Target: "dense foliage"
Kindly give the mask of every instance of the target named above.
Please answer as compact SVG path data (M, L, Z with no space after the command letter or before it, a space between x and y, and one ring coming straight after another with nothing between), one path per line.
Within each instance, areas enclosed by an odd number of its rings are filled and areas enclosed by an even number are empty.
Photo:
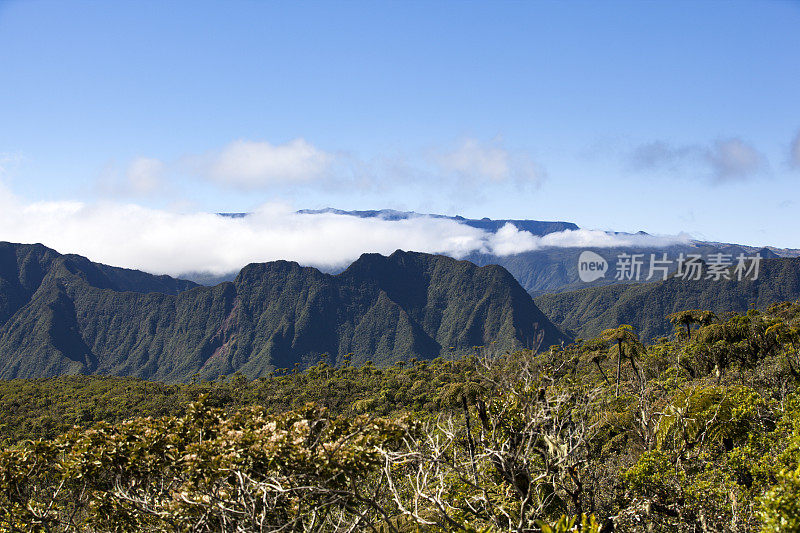
M203 396L207 405L220 408L228 412L257 404L270 413L280 413L314 403L327 408L336 415L369 413L378 416L387 416L409 411L418 417L440 412L446 408L447 394L454 385L478 381L475 356L453 360L441 359L422 361L400 362L381 368L369 362L359 367L348 364L336 368L322 362L304 371L276 370L271 377L251 380L239 374L209 382L195 379L185 384L168 384L131 378L107 376L69 376L31 380L18 379L0 382L0 437L15 442L26 439L52 438L70 429L75 425L87 426L97 421L114 423L138 416L176 416L184 413L189 404Z
M1 415L8 444L0 454L0 528L11 530L77 530L294 531L679 531L800 531L800 301L722 317L696 310L671 316L673 335L644 345L629 325L608 329L596 338L544 352L493 353L490 349L456 360L417 361L380 368L372 365L333 367L321 363L306 371L285 372L252 382L239 375L221 381L168 385L119 378L77 377L3 383ZM50 423L25 423L37 413Z

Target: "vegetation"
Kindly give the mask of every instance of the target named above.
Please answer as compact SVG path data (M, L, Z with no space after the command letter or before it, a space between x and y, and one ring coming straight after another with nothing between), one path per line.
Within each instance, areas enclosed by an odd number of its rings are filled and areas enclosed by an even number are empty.
M451 350L497 343L499 350L544 347L565 340L508 272L497 266L478 267L465 261L419 253L396 252L389 257L367 253L336 277L286 261L250 265L241 270L235 281L176 292L180 285L148 274L98 265L78 256L62 256L42 246L5 244L0 250L0 304L6 301L7 316L0 323L0 378L41 377L69 374L107 374L133 376L170 382L189 381L196 372L208 380L240 371L252 378L268 375L275 368L314 366L325 353L329 364L341 365L347 354L358 365L369 359L379 365L413 357L432 359Z
M358 367L350 365L334 367L322 362L304 371L279 369L269 377L250 380L239 374L210 381L193 380L185 384L168 384L124 377L102 376L67 376L32 380L18 379L0 382L0 436L14 442L27 439L54 438L76 425L85 427L100 421L115 423L135 417L177 416L184 413L190 404L203 396L205 405L222 409L228 413L255 405L261 406L267 413L276 414L303 407L309 403L320 405L336 415L354 415L369 413L378 416L393 416L401 412L410 412L419 419L445 410L452 386L477 383L475 356L454 360L412 361L379 368L370 362Z
M662 281L646 283L618 284L608 286L585 288L571 292L542 295L535 299L536 305L558 326L571 335L587 339L599 335L603 330L616 327L621 324L630 324L642 339L651 341L670 333L670 324L664 320L665 316L677 313L691 313L699 309L719 315L728 312L745 312L752 308L764 308L776 302L795 300L800 297L800 258L780 258L762 261L758 280L746 279L741 281L687 280L672 278Z
M252 381L240 375L214 381L167 385L126 378L72 377L4 382L0 414L7 443L0 455L0 529L26 531L96 530L290 531L799 531L800 523L800 392L797 388L800 365L800 301L726 316L697 314L688 335L684 318L674 317L675 334L643 345L630 327L611 328L597 338L542 352L498 353L488 349L457 360L414 361L381 368L373 365L332 367L325 363Z

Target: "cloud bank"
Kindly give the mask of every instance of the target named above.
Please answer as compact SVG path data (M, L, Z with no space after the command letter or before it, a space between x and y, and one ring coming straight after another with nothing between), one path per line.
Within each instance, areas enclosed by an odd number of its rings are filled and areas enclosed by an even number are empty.
M682 234L670 236L657 236L646 234L633 234L611 233L599 230L581 229L556 232L541 236L537 236L525 231L521 231L512 224L507 223L494 234L487 234L484 247L478 251L503 256L549 248L577 248L650 247L664 247L681 243L687 243L691 241L691 237L687 234Z
M286 259L309 265L330 268L345 266L366 252L376 252L386 255L397 249L444 254L459 258L473 252L507 255L554 246L566 247L657 246L688 240L688 236L656 237L640 235L613 235L600 231L585 230L569 231L538 237L508 224L494 234L447 219L422 216L401 220L370 219L338 214L300 214L287 205L265 204L246 217L235 218L206 213L177 213L117 202L90 204L66 201L25 203L7 190L0 188L0 240L25 243L40 242L63 253L76 253L106 264L177 276L188 273L229 274L249 263Z

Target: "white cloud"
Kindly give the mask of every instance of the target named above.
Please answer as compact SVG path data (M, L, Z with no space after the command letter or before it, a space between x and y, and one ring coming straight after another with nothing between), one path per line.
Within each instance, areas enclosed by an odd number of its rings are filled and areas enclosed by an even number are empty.
M790 147L790 165L795 168L800 168L800 132L799 130Z
M713 171L713 177L716 182L726 182L746 179L762 171L765 167L765 159L754 147L737 138L718 140L706 152L705 156Z
M492 143L482 143L475 139L466 138L454 149L436 151L432 158L439 171L448 174L453 174L470 184L487 183L501 183L512 181L520 185L532 184L536 186L540 185L545 177L544 171L535 164L526 153L508 151L496 141Z
M635 170L648 170L666 171L688 177L696 173L698 169L702 170L712 184L722 184L737 181L743 181L764 173L767 168L766 158L753 146L738 138L718 139L709 145L699 144L675 145L662 141L658 141L642 145L636 148L631 155L631 163Z
M7 152L0 152L0 176L2 176L8 172L11 168L16 166L22 161L22 157L19 153Z
M248 217L234 218L206 213L178 213L117 202L90 204L78 202L45 202L25 203L0 186L0 240L27 243L40 242L63 253L76 253L106 264L174 275L196 272L220 275L235 272L248 263L286 259L309 265L325 267L345 266L366 252L390 253L397 249L443 254L460 257L475 251L505 255L554 246L656 246L685 237L616 236L589 230L568 231L537 237L508 224L495 235L451 220L421 216L402 220L388 220L333 214L298 214L289 205L265 204Z
M324 178L334 160L334 156L315 147L303 139L299 138L278 146L267 142L240 140L230 143L220 151L204 161L204 173L219 183L246 190L264 189L277 184L294 184L311 182Z
M702 155L703 149L696 145L675 146L663 141L656 141L638 146L631 155L631 163L635 170L667 170L673 172L680 172L686 170L681 167L689 163L696 162Z
M482 251L502 256L538 250L546 248L598 248L621 247L663 247L681 243L687 243L691 241L691 237L687 233L673 236L656 236L645 234L627 234L611 233L599 230L581 229L556 232L541 236L537 236L525 231L521 231L512 224L507 223L494 234L488 235Z
M224 189L235 189L243 192L264 191L294 191L300 188L334 191L374 192L412 186L420 189L420 194L437 193L464 195L466 199L475 199L495 186L510 183L522 188L540 186L547 174L526 152L506 150L498 140L487 143L468 138L448 149L429 149L413 150L409 153L381 154L370 158L343 150L327 152L300 138L281 144L243 139L231 142L219 149L200 154L186 154L170 162L145 157L137 158L122 175L111 164L98 181L100 190L112 196L140 196L164 190L164 174L175 174L179 178L170 182L173 187L181 183L181 175L205 179Z
M364 252L390 253L399 248L462 256L482 245L483 231L447 220L418 218L400 221L387 221L339 215L301 215L285 205L264 205L248 217L233 218L207 213L177 213L118 202L87 204L79 202L46 202L24 203L7 191L0 191L0 240L28 243L40 242L63 253L76 253L102 263L174 275L190 272L221 274L235 272L248 263L285 259L316 266L344 266Z
M509 163L509 155L507 151L497 146L481 146L476 139L466 139L454 150L440 154L438 160L441 167L448 171L452 171L466 175L487 178L492 181L498 182L507 180L510 174Z
M138 157L130 161L122 173L113 162L109 162L101 173L96 182L96 189L103 195L120 198L129 197L145 197L164 192L167 188L167 184L164 179L166 165L159 159L144 157Z
M151 194L161 188L162 184L162 176L164 169L164 165L160 160L151 158L140 157L133 160L129 165L126 172L126 177L127 185L134 194L143 195Z

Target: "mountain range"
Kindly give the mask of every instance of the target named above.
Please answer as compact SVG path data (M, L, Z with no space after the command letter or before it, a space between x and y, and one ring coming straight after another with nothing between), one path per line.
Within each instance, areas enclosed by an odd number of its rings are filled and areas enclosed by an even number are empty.
M398 251L388 257L367 253L336 276L286 260L245 266L234 280L206 288L187 281L94 263L81 256L60 254L44 246L0 243L0 379L83 373L126 375L166 381L185 381L195 376L210 379L240 371L254 378L280 368L302 367L325 359L332 364L373 362L384 363L417 357L428 358L477 346L490 346L499 351L552 345L569 340L538 309L530 296L505 269L498 266L480 266L442 256Z
M629 323L645 339L653 339L671 332L672 326L665 318L667 314L686 309L707 309L720 314L733 311L742 312L752 307L765 307L775 302L800 299L800 250L696 240L689 240L664 246L573 247L544 247L533 251L504 255L474 252L463 258L479 265L500 265L510 272L534 298L538 306L561 330L573 337L592 338L607 328ZM764 259L759 279L738 281L684 280L674 276L678 257L696 255L706 259L715 254L722 254L733 259L742 254L751 258L757 254ZM580 229L576 224L560 221L468 219L463 217L387 210L347 211L328 208L320 210L303 210L306 214L330 213L360 217L399 220L419 216L448 219L493 233L507 224L540 237L553 233ZM581 281L578 271L579 256L585 251L592 251L609 261L610 271L606 276L591 282ZM641 279L619 279L615 276L613 259L625 254L640 254L645 262ZM651 254L660 259L664 254L673 261L666 280L659 281L658 275L648 282L643 282ZM629 233L611 232L615 235L633 235ZM648 235L639 231L636 235Z
M535 297L545 294L572 291L589 287L616 285L622 283L635 283L640 280L615 280L612 264L611 274L588 283L581 281L578 274L578 259L583 251L590 250L610 260L624 254L641 254L648 259L653 255L660 258L666 252L670 258L676 259L680 254L698 254L704 257L718 252L736 257L740 254L752 255L758 252L764 259L800 256L800 250L769 247L758 247L727 243L692 240L676 241L661 243L656 238L652 244L647 244L648 233L640 232L635 233L605 232L618 237L642 237L643 246L586 247L544 246L534 250L508 254L473 252L458 259L464 259L479 265L499 265L507 269L530 294ZM478 219L386 209L353 211L327 208L314 210L306 209L297 212L308 215L332 214L369 219L374 218L385 220L403 220L416 217L425 217L449 220L491 233L495 233L507 224L513 225L520 231L528 232L537 237L542 237L555 233L580 230L579 226L571 222L522 219ZM205 284L215 284L221 281L234 279L234 273L227 276L190 275L189 279ZM247 217L248 213L220 213L224 216Z
M438 214L421 214L414 212L387 209L377 210L348 211L331 208L313 210L309 209L298 210L299 214L331 214L355 216L361 218L378 218L386 220L403 220L420 216L451 220L475 228L494 233L507 224L513 224L519 231L526 231L538 236L543 236L551 233L579 229L577 225L571 222L555 221L543 221L523 219L491 219L487 217L480 219L470 219L459 216L449 216ZM246 216L246 214L235 214L241 216Z
M635 279L619 280L611 272L590 284L578 280L578 255L588 249L551 247L507 256L475 253L466 260L399 250L389 257L366 253L344 270L332 273L286 261L248 264L233 279L209 286L190 281L95 263L79 255L63 255L44 246L0 242L0 379L86 373L125 375L167 381L186 381L195 376L210 379L240 371L254 378L281 368L305 367L321 360L334 364L388 363L413 358L428 358L485 345L496 351L543 347L597 335L604 329L630 323L644 340L668 334L672 329L665 316L679 310L701 308L721 313L800 298L800 259L796 251L694 241L651 251L675 257L681 254L760 254L763 259L759 279L686 281L677 277L642 283ZM443 216L491 232L509 223L539 236L578 228L572 223L523 220L477 220ZM323 211L352 216L400 219L419 215L396 211ZM650 248L588 248L603 259L633 252L647 257Z

